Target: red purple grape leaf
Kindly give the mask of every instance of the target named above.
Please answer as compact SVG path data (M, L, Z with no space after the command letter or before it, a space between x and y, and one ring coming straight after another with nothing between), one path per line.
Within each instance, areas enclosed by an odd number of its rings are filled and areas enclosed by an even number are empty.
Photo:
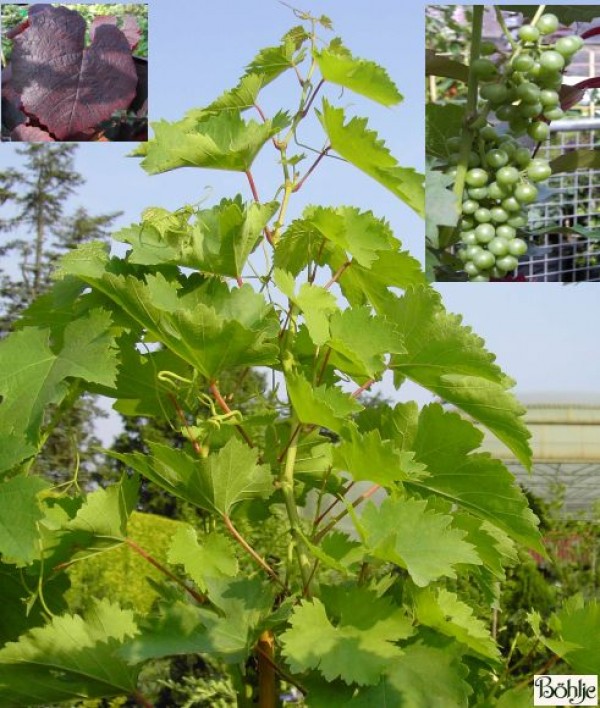
M121 30L128 40L131 50L134 50L138 44L142 36L142 33L135 16L127 14L123 18Z
M96 31L99 26L107 24L107 25L116 26L117 24L117 20L115 16L97 15L92 21L90 25L90 40L93 41Z
M105 24L97 26L91 46L84 48L86 24L81 15L62 6L58 7L47 6L44 10L30 15L30 27L15 39L12 58L14 88L20 92L25 111L33 115L59 140L84 131L110 117L114 111L127 108L135 95L137 76L128 41L118 28Z
M38 127L24 124L20 124L11 131L11 138L16 141L33 142L45 142L54 141L50 134Z

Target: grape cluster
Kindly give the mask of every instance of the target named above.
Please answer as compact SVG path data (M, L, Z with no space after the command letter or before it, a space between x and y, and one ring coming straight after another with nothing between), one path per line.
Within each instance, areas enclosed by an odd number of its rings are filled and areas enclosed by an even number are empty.
M536 200L538 192L536 183L546 180L552 174L548 161L533 158L529 149L519 144L516 139L526 135L539 143L549 136L548 122L562 117L559 92L562 82L562 72L583 44L581 38L574 35L561 37L553 43L544 43L542 38L557 31L559 22L554 14L543 14L534 25L521 26L511 54L493 61L489 57L498 51L492 42L482 42L481 57L472 61L471 68L481 85L480 96L485 103L470 125L473 138L463 196L461 227L461 246L458 255L471 282L503 277L517 267L518 257L527 253L527 243L517 236L517 230L527 225L524 208ZM447 140L451 163L459 163L462 141L459 137ZM496 128L489 124L487 116L494 112Z

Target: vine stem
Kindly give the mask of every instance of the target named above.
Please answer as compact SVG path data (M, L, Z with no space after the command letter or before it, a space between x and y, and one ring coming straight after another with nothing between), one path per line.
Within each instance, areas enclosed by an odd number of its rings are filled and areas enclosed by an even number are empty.
M294 547L297 558L305 592L309 593L311 578L310 565L305 544L300 532L301 528L301 523L296 504L294 492L294 470L297 453L297 437L291 441L288 447L285 460L285 464L282 468L279 480L290 525L291 534L294 541ZM298 426L297 421L292 421L293 426Z
M347 269L352 263L352 261L346 261L336 272L328 282L323 286L326 290L333 286L339 279Z
M294 193L300 190L307 179L312 173L316 168L321 161L328 153L331 148L330 144L321 151L316 159L313 163L309 168L305 174L294 186L292 190Z
M348 514L348 510L345 509L333 518L329 524L328 524L312 538L313 543L317 543L332 529L336 526L338 522ZM381 488L379 484L375 484L362 494L352 503L352 507L355 508L370 497Z
M212 381L209 386L210 390L219 406L224 412L229 414L232 412L227 403L222 396L215 381ZM246 431L241 424L236 424L235 426L238 431L245 441L251 448L255 447L253 440Z
M342 491L340 495L333 500L328 507L315 518L313 525L313 528L316 532L316 529L321 522L332 510L340 501L340 497L344 497L354 486L356 482L350 482Z
M261 634L255 648L257 653L258 667L258 704L260 708L276 708L277 701L275 664L273 659L274 655L274 638L273 633L269 630L265 630Z
M193 448L199 457L204 457L202 449L197 439L192 436L190 428L185 417L184 411L183 411L176 398L171 392L168 395L175 408L175 409L180 420L184 426L187 432L188 436Z
M463 133L454 187L454 193L457 199L457 208L462 204L463 194L465 186L465 180L468 169L468 164L473 135L467 123L476 112L477 108L478 80L472 68L473 63L480 55L483 22L484 6L474 4L473 9L472 38L469 62L470 66L465 114L465 129Z
M370 379L354 391L351 395L354 398L358 398L362 393L366 391L375 383L375 379Z
M234 526L229 516L225 514L222 517L226 527L236 541L255 561L268 575L282 587L284 587L284 585L277 574L269 565L248 543L245 539Z
M253 198L255 202L260 203L260 200L256 186L252 173L250 169L245 171L245 172L252 194ZM265 226L263 233L264 233L265 237L271 246L274 246L273 242L272 235L269 228Z
M130 538L125 538L124 543L136 553L142 557L167 577L172 580L185 590L194 600L200 604L204 604L207 598L186 585L182 580L165 567L149 553Z
M256 646L256 650L259 655L262 655L265 660L284 680L297 688L303 695L307 694L306 689L300 685L294 677L289 674L283 669L273 660L273 656L268 654L263 648L260 642Z

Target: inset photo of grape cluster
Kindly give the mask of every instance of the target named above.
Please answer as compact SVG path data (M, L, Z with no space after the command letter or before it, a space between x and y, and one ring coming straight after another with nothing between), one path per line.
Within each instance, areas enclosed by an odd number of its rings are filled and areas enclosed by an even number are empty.
M499 281L548 282L600 281L600 6L481 6L427 6L426 29L427 270L430 280L484 282Z

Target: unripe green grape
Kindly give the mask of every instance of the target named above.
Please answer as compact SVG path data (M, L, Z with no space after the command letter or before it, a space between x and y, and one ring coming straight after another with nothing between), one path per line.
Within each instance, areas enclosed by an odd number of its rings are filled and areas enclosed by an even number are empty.
M507 255L509 252L509 243L511 242L504 238L497 236L488 243L487 246L488 250L495 256L500 257Z
M481 162L480 156L474 151L469 152L468 162L468 166L471 167L476 167L480 166Z
M499 184L495 181L489 185L488 190L488 196L492 199L500 200L510 195L510 189L508 186Z
M522 183L517 185L515 189L514 194L515 198L522 204L529 204L534 202L537 198L538 192L537 188L533 185L527 182Z
M549 178L552 174L552 170L548 161L541 159L536 159L531 162L527 168L527 174L529 179L533 182L540 182Z
M531 155L529 149L525 147L519 147L515 152L513 156L513 160L521 167L526 167L531 160Z
M462 205L462 213L465 214L470 215L475 213L479 207L479 203L477 201L470 199L466 199Z
M464 265L464 270L470 278L478 276L480 272L475 263L471 261L467 261Z
M462 217L460 227L462 231L468 231L474 229L476 225L474 219L469 217Z
M561 87L563 79L561 72L549 70L542 67L537 78L538 83L544 88L557 90Z
M531 55L527 54L522 54L517 56L512 63L512 66L515 71L522 72L528 72L534 67L535 61Z
M516 230L514 227L507 224L502 224L496 228L496 236L504 239L508 241L516 237Z
M470 279L471 282L489 282L490 279L488 275L484 275L483 273L479 273L479 274L472 277Z
M488 176L487 172L480 168L474 168L469 170L466 174L465 180L467 185L474 187L483 187L488 181Z
M528 135L534 140L538 142L541 142L547 139L550 133L549 125L542 121L537 121L532 123L527 130Z
M539 77L541 68L539 61L534 61L533 66L527 72L527 77L533 81L537 81Z
M491 219L494 223L503 223L508 220L509 216L506 210L501 207L496 206L490 209Z
M515 117L517 118L512 118L509 122L509 127L512 133L516 137L518 137L525 134L529 125L528 119L522 116Z
M480 115L475 118L474 120L470 121L469 126L472 130L480 130L488 124L486 116Z
M518 98L527 103L537 103L539 99L540 93L540 89L536 84L529 82L524 82L517 87L516 92L517 98Z
M461 233L461 241L466 245L474 245L479 244L474 229L466 232Z
M542 35L546 35L554 33L558 29L559 23L558 19L555 14L548 13L544 13L538 20L536 26L539 31Z
M540 91L540 101L544 107L549 108L553 107L559 104L560 98L558 92L552 89L544 89Z
M559 120L564 117L564 111L559 107L555 107L544 111L544 117L550 121Z
M476 227L475 232L478 243L483 244L487 243L493 239L496 234L496 230L492 224L488 223L481 223Z
M557 51L551 50L546 50L540 55L539 62L542 69L551 72L557 72L562 70L565 65L565 59L562 54Z
M526 254L528 249L527 243L523 239L515 238L508 242L508 251L510 255L517 257L521 256Z
M490 222L492 218L490 210L483 207L479 207L474 214L475 220L479 223L485 223Z
M456 152L460 150L462 142L462 138L454 136L447 139L445 143L448 152Z
M485 141L490 142L496 142L498 139L498 134L492 126L488 125L480 130L480 135Z
M445 170L445 174L454 180L456 179L457 173L457 169L455 166L451 166L453 167L450 167Z
M472 260L475 255L483 250L482 246L478 245L469 245L466 249L466 253L468 257L468 260Z
M508 255L503 257L496 259L495 266L500 270L505 272L509 272L515 270L518 265L518 259L511 255Z
M507 164L509 159L508 154L504 150L498 149L492 149L485 154L485 160L488 165L493 168L496 169L503 166Z
M516 214L510 217L507 223L508 226L513 229L524 228L528 223L527 217L522 213L520 214Z
M500 137L499 146L508 156L510 160L513 157L519 147L518 143L509 135L504 135Z
M538 116L542 113L543 109L541 102L535 103L524 103L519 106L519 111L521 115L525 118L533 118Z
M529 43L537 42L540 36L540 32L537 28L530 25L524 25L519 28L518 33L519 38L524 42Z
M487 81L491 80L497 76L498 70L495 64L491 60L484 58L477 58L471 64L471 70L478 79L482 81Z
M512 213L520 211L521 205L517 199L513 196L509 196L502 200L502 208L512 214ZM509 219L511 218L509 215Z
M489 272L490 277L492 278L499 279L504 277L505 276L505 272L500 270L495 265Z
M465 248L460 248L457 252L457 256L463 263L467 261L468 259L467 253L467 249Z
M506 166L499 169L496 173L496 181L501 185L510 185L515 184L518 180L520 175L518 170L512 166Z
M480 54L484 56L488 56L492 55L497 52L497 47L493 42L489 41L482 41L480 47Z
M473 263L481 270L486 270L494 266L496 260L494 255L490 251L486 250L482 250L482 251L476 254L473 259Z
M488 196L488 191L487 187L474 187L467 190L468 196L475 200L480 201Z
M557 40L555 44L555 50L561 54L566 59L570 59L584 44L583 40L578 35L570 35L572 36L562 37Z
M495 110L496 115L499 120L503 121L507 121L516 115L516 107L510 104L504 104Z
M508 98L509 93L507 87L503 84L491 83L493 84L487 84L481 87L480 94L483 99L491 102L491 103L496 105L505 102Z

